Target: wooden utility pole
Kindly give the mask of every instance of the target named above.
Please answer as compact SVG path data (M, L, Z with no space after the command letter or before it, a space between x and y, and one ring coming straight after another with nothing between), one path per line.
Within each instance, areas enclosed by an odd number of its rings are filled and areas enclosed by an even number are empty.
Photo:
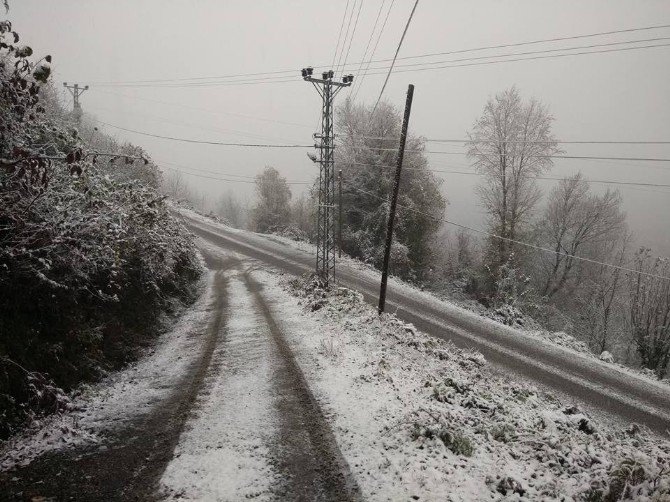
M338 208L339 212L338 221L338 258L341 258L342 254L342 200L342 172L341 168L338 172Z
M397 165L389 213L383 265L378 310L379 314L384 313L388 274L388 270L393 233L393 229L399 188L401 172L407 135L408 125L411 109L414 89L414 85L410 84L408 88L404 115L400 139L397 161Z

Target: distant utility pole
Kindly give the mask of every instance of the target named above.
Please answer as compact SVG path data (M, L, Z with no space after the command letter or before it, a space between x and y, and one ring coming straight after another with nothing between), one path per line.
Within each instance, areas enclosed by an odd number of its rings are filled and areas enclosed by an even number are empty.
M76 83L73 85L69 85L66 81L63 84L73 97L73 114L77 122L79 122L81 118L82 114L82 109L79 101L79 97L87 90L90 89L88 85L81 87Z
M312 77L313 68L309 67L302 69L302 75L304 80L312 83L322 99L322 117L321 134L315 133L313 138L321 140L315 147L319 149L320 154L319 161L320 166L317 220L317 244L316 272L327 287L335 277L335 227L334 223L335 213L334 137L333 116L333 99L342 88L350 86L353 81L353 75L344 75L341 82L333 80L335 73L331 70L323 72L321 79Z
M341 168L338 172L338 209L339 213L338 220L338 258L341 258L342 254L342 216L343 212L342 199L342 172Z
M414 85L410 84L408 88L404 115L400 139L396 170L388 221L384 258L383 262L378 311L379 315L384 312L388 274L389 261L393 234L393 230L399 187L406 140L414 89Z

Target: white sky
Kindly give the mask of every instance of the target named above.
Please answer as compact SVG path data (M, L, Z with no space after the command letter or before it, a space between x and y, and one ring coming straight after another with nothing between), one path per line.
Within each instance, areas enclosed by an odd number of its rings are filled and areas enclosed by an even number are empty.
M315 89L300 79L298 69L311 64L319 71L331 63L346 1L286 1L86 0L10 0L9 20L36 54L53 54L55 80L91 84L91 90L81 97L84 110L111 124L157 134L213 141L310 143L321 108ZM561 140L670 140L670 47L653 49L393 74L384 96L402 108L408 83L416 84L410 129L429 138L463 138L481 111L488 97L516 83L523 97L535 96L549 106L556 120L554 131ZM670 23L670 2L662 0L463 1L421 0L399 56L405 56ZM269 150L183 144L107 129L108 133L144 146L159 164L163 161L229 174L252 175L272 164L290 180L310 180L317 171L302 150ZM641 243L670 255L670 188L621 187L630 225ZM581 170L587 178L670 184L670 163L558 160L550 176L562 176ZM295 69L295 81L254 85L191 87L96 88L93 82L210 76ZM448 219L481 227L481 215L473 190L477 177L448 174L443 189L450 202ZM670 145L565 145L567 155L670 157ZM374 59L392 57L414 1L396 0ZM670 36L670 28L500 50L505 53ZM348 61L360 62L382 0L364 0ZM228 189L245 198L251 195L254 186L185 176L192 186L214 200ZM459 155L429 155L432 168L467 169L467 158ZM375 100L384 76L367 76L358 99L367 102ZM462 145L428 145L431 150L463 151ZM441 60L481 55L474 53L436 58ZM555 183L547 180L542 186L547 190ZM294 184L294 194L303 188Z

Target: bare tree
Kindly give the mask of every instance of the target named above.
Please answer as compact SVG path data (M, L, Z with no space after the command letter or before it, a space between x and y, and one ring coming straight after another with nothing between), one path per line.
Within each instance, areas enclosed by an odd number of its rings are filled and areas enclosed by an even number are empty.
M556 252L548 258L542 257L540 293L550 298L562 290L570 279L576 277L579 262L575 257L579 252L590 246L590 251L603 250L596 245L607 241L612 245L625 230L625 216L621 209L622 201L619 192L607 190L602 196L591 194L588 183L582 178L580 174L563 180L551 191L543 220L540 224L541 234L544 243ZM603 256L591 256L600 261L611 254L610 249L606 249Z
M285 227L290 221L290 204L291 193L286 180L277 170L271 167L266 167L264 171L256 177L256 190L258 198L256 205L253 210L253 223L255 231L264 232L270 232L278 230Z
M575 296L576 304L573 308L578 317L575 328L581 338L587 340L590 346L595 352L600 353L606 350L612 352L616 348L615 344L622 341L626 333L627 299L625 293L625 280L621 269L600 265L589 265L586 272L580 280L580 286ZM600 249L592 254L620 267L626 266L628 247L632 236L625 231L612 239L605 241L596 246Z
M226 220L226 222L235 228L241 228L245 227L247 218L246 209L241 202L232 191L227 191L219 200L216 210L217 214Z
M170 171L165 177L162 184L164 192L176 200L187 200L191 197L191 192L181 173Z
M296 198L291 206L291 222L300 233L305 235L307 239L312 240L315 231L316 209L314 199L307 194L302 194L300 197Z
M516 88L512 87L489 100L469 136L468 155L477 171L485 176L484 181L477 189L480 200L489 217L491 231L504 239L492 239L489 246L490 257L489 262L493 274L513 256L520 257L520 250L509 240L516 240L523 236L532 211L542 195L534 178L550 169L553 164L550 156L559 151L556 140L550 131L553 119L546 107L534 98L524 104Z
M630 310L630 320L632 332L643 366L656 372L659 378L663 378L666 374L670 357L670 280L663 278L670 276L670 262L667 258L653 257L649 249L642 248L634 255L634 267L638 274L632 274L629 278Z

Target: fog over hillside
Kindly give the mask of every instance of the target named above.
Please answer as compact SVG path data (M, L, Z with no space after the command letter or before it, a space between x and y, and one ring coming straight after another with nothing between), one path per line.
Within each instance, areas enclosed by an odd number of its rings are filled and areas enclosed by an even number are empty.
M53 56L56 81L77 81L92 86L81 100L85 112L108 124L154 134L215 141L312 144L320 110L319 97L299 76L300 68L313 64L317 72L330 67L344 7L337 2L292 1L289 9L283 2L215 2L145 1L43 2L27 0L12 4L12 20L38 52L48 47ZM402 108L407 83L416 84L411 130L427 138L464 139L489 97L515 84L524 97L534 97L546 104L555 119L553 129L558 140L615 141L667 140L670 136L670 95L665 91L670 77L666 48L656 48L399 73L393 73L383 97ZM449 54L453 51L659 25L667 16L667 3L661 1L637 2L633 1L497 2L457 3L423 0L404 41L399 58L430 53L446 53L428 60L441 61L663 38L664 30L623 33L483 51ZM302 149L284 151L184 144L152 138L102 125L106 133L143 145L166 170L193 168L241 176L256 176L267 164L275 167L289 180L312 180L318 171ZM670 253L669 187L609 185L622 192L627 219L639 242L663 254ZM580 171L589 179L670 185L670 162L556 159L549 176L559 178ZM482 228L485 221L473 191L477 177L444 172L443 192L449 201L447 216L457 222ZM646 158L670 158L670 145L565 144L565 155ZM374 59L392 58L413 2L402 1L392 7ZM211 180L184 174L189 185L215 202L223 192L232 190L242 198L253 198L253 184ZM382 2L363 6L347 61L360 62ZM247 85L219 85L223 80L196 80L200 85L180 87L180 79L292 70L274 77L282 82ZM337 103L354 94L359 102L374 103L385 75L366 75L359 92L339 94ZM467 172L472 164L464 155L429 154L431 168ZM463 144L428 144L429 150L464 152ZM370 53L388 9L388 2L380 14ZM618 49L627 45L607 45L573 52ZM545 192L557 182L539 181ZM358 63L347 68L361 79ZM632 44L636 46L662 44L663 40ZM292 185L293 193L304 191L305 185ZM593 184L593 190L606 190L607 184ZM171 79L165 82L132 82Z

